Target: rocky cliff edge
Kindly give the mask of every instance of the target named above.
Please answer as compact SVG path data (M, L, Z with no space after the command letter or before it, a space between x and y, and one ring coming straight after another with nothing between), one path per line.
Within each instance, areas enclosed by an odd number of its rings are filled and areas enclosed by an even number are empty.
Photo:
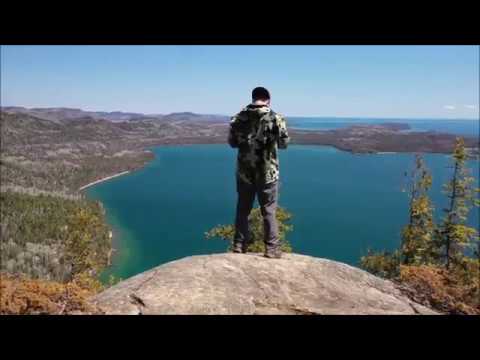
M295 254L286 254L280 259L268 259L258 254L239 254L228 253L211 255L193 256L164 264L121 282L94 297L92 301L108 314L294 314L317 315L340 314L435 314L435 312L410 300L400 292L392 282L377 277L357 268L331 260Z

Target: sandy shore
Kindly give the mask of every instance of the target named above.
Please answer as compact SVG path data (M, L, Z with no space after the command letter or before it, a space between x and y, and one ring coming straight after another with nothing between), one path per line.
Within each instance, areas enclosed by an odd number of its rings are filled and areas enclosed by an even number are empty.
M129 173L131 171L125 171L100 179L85 185L79 188L78 191L84 190L85 189L89 187L99 183L116 177Z

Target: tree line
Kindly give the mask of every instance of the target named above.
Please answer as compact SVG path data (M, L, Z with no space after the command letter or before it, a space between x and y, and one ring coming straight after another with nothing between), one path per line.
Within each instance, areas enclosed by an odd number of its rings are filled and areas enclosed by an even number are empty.
M34 279L43 279L64 282L70 281L77 276L88 276L94 278L108 263L111 246L110 231L105 222L105 213L100 203L82 199L71 199L43 194L34 195L10 191L1 191L0 196L0 215L2 220L0 230L0 270L12 273L20 273L25 274Z
M467 224L469 212L480 205L479 198L479 188L475 186L475 180L467 166L468 155L462 138L457 138L452 157L452 174L442 191L448 200L447 206L442 209L443 216L439 222L434 221L434 206L428 194L432 184L432 176L421 154L415 155L415 165L411 171L406 173L409 198L409 220L402 230L400 247L392 252L383 251L376 253L370 252L361 259L361 266L371 273L395 280L405 285L405 290L421 301L446 312L455 313L480 313L480 246L478 230Z

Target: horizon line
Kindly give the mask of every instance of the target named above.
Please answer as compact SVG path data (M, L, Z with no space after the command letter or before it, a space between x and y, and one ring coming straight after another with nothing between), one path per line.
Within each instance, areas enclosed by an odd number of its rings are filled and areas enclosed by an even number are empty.
M27 110L39 110L54 109L77 110L88 112L119 113L128 113L146 116L163 116L182 113L190 113L196 115L203 115L218 116L231 117L232 115L209 113L201 113L187 110L181 111L176 111L168 113L144 113L135 111L119 110L114 110L110 111L104 110L90 110L85 108L81 108L61 106L30 107L20 105L1 105L0 109L11 107L16 108L23 108ZM309 118L316 119L320 118L349 119L362 119L409 120L451 120L480 121L480 117L465 118L451 117L453 118L441 117L427 117L405 116L394 117L388 116L355 116L347 115L349 116L329 115L283 115L288 118Z

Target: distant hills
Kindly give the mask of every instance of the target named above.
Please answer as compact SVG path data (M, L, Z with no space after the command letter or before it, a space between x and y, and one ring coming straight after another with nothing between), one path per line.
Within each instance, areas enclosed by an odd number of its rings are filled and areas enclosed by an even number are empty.
M16 160L10 169L19 169L18 162L32 161L36 165L42 163L34 160L41 156L45 164L52 164L53 158L69 164L74 163L79 168L79 159L94 155L96 164L114 162L107 157L125 151L133 151L143 159L145 149L152 146L172 144L212 144L227 143L229 117L221 115L198 114L191 112L180 112L168 114L146 114L116 111L112 112L99 112L57 107L45 108L1 107L2 139L2 166L8 161ZM338 149L355 153L401 152L449 153L453 150L456 135L447 133L404 131L409 128L408 124L386 122L382 124L372 125L352 125L348 127L330 130L307 130L289 129L292 144L327 145ZM465 137L465 142L469 152L474 156L478 156L478 139L473 137ZM105 165L103 171L92 170L82 181L94 179L99 175L111 175L112 166ZM83 185L79 176L75 176L75 186ZM114 159L119 160L123 158L117 154ZM138 163L129 159L126 163ZM37 170L43 172L46 166Z
M49 191L75 192L79 187L103 177L127 170L131 170L143 166L153 155L144 151L152 146L171 144L222 143L226 142L228 126L223 117L184 113L150 116L142 114L117 112L91 112L78 109L54 108L30 109L19 107L2 107L0 121L1 137L0 168L2 175L2 186L18 186Z
M80 109L59 107L45 108L28 108L16 106L0 107L2 112L30 115L45 120L56 121L84 118L91 118L97 120L105 120L115 122L154 120L181 121L208 121L221 122L228 121L229 117L221 115L199 114L191 112L182 112L166 114L148 114L127 112L115 111L111 112L95 111L88 111Z

